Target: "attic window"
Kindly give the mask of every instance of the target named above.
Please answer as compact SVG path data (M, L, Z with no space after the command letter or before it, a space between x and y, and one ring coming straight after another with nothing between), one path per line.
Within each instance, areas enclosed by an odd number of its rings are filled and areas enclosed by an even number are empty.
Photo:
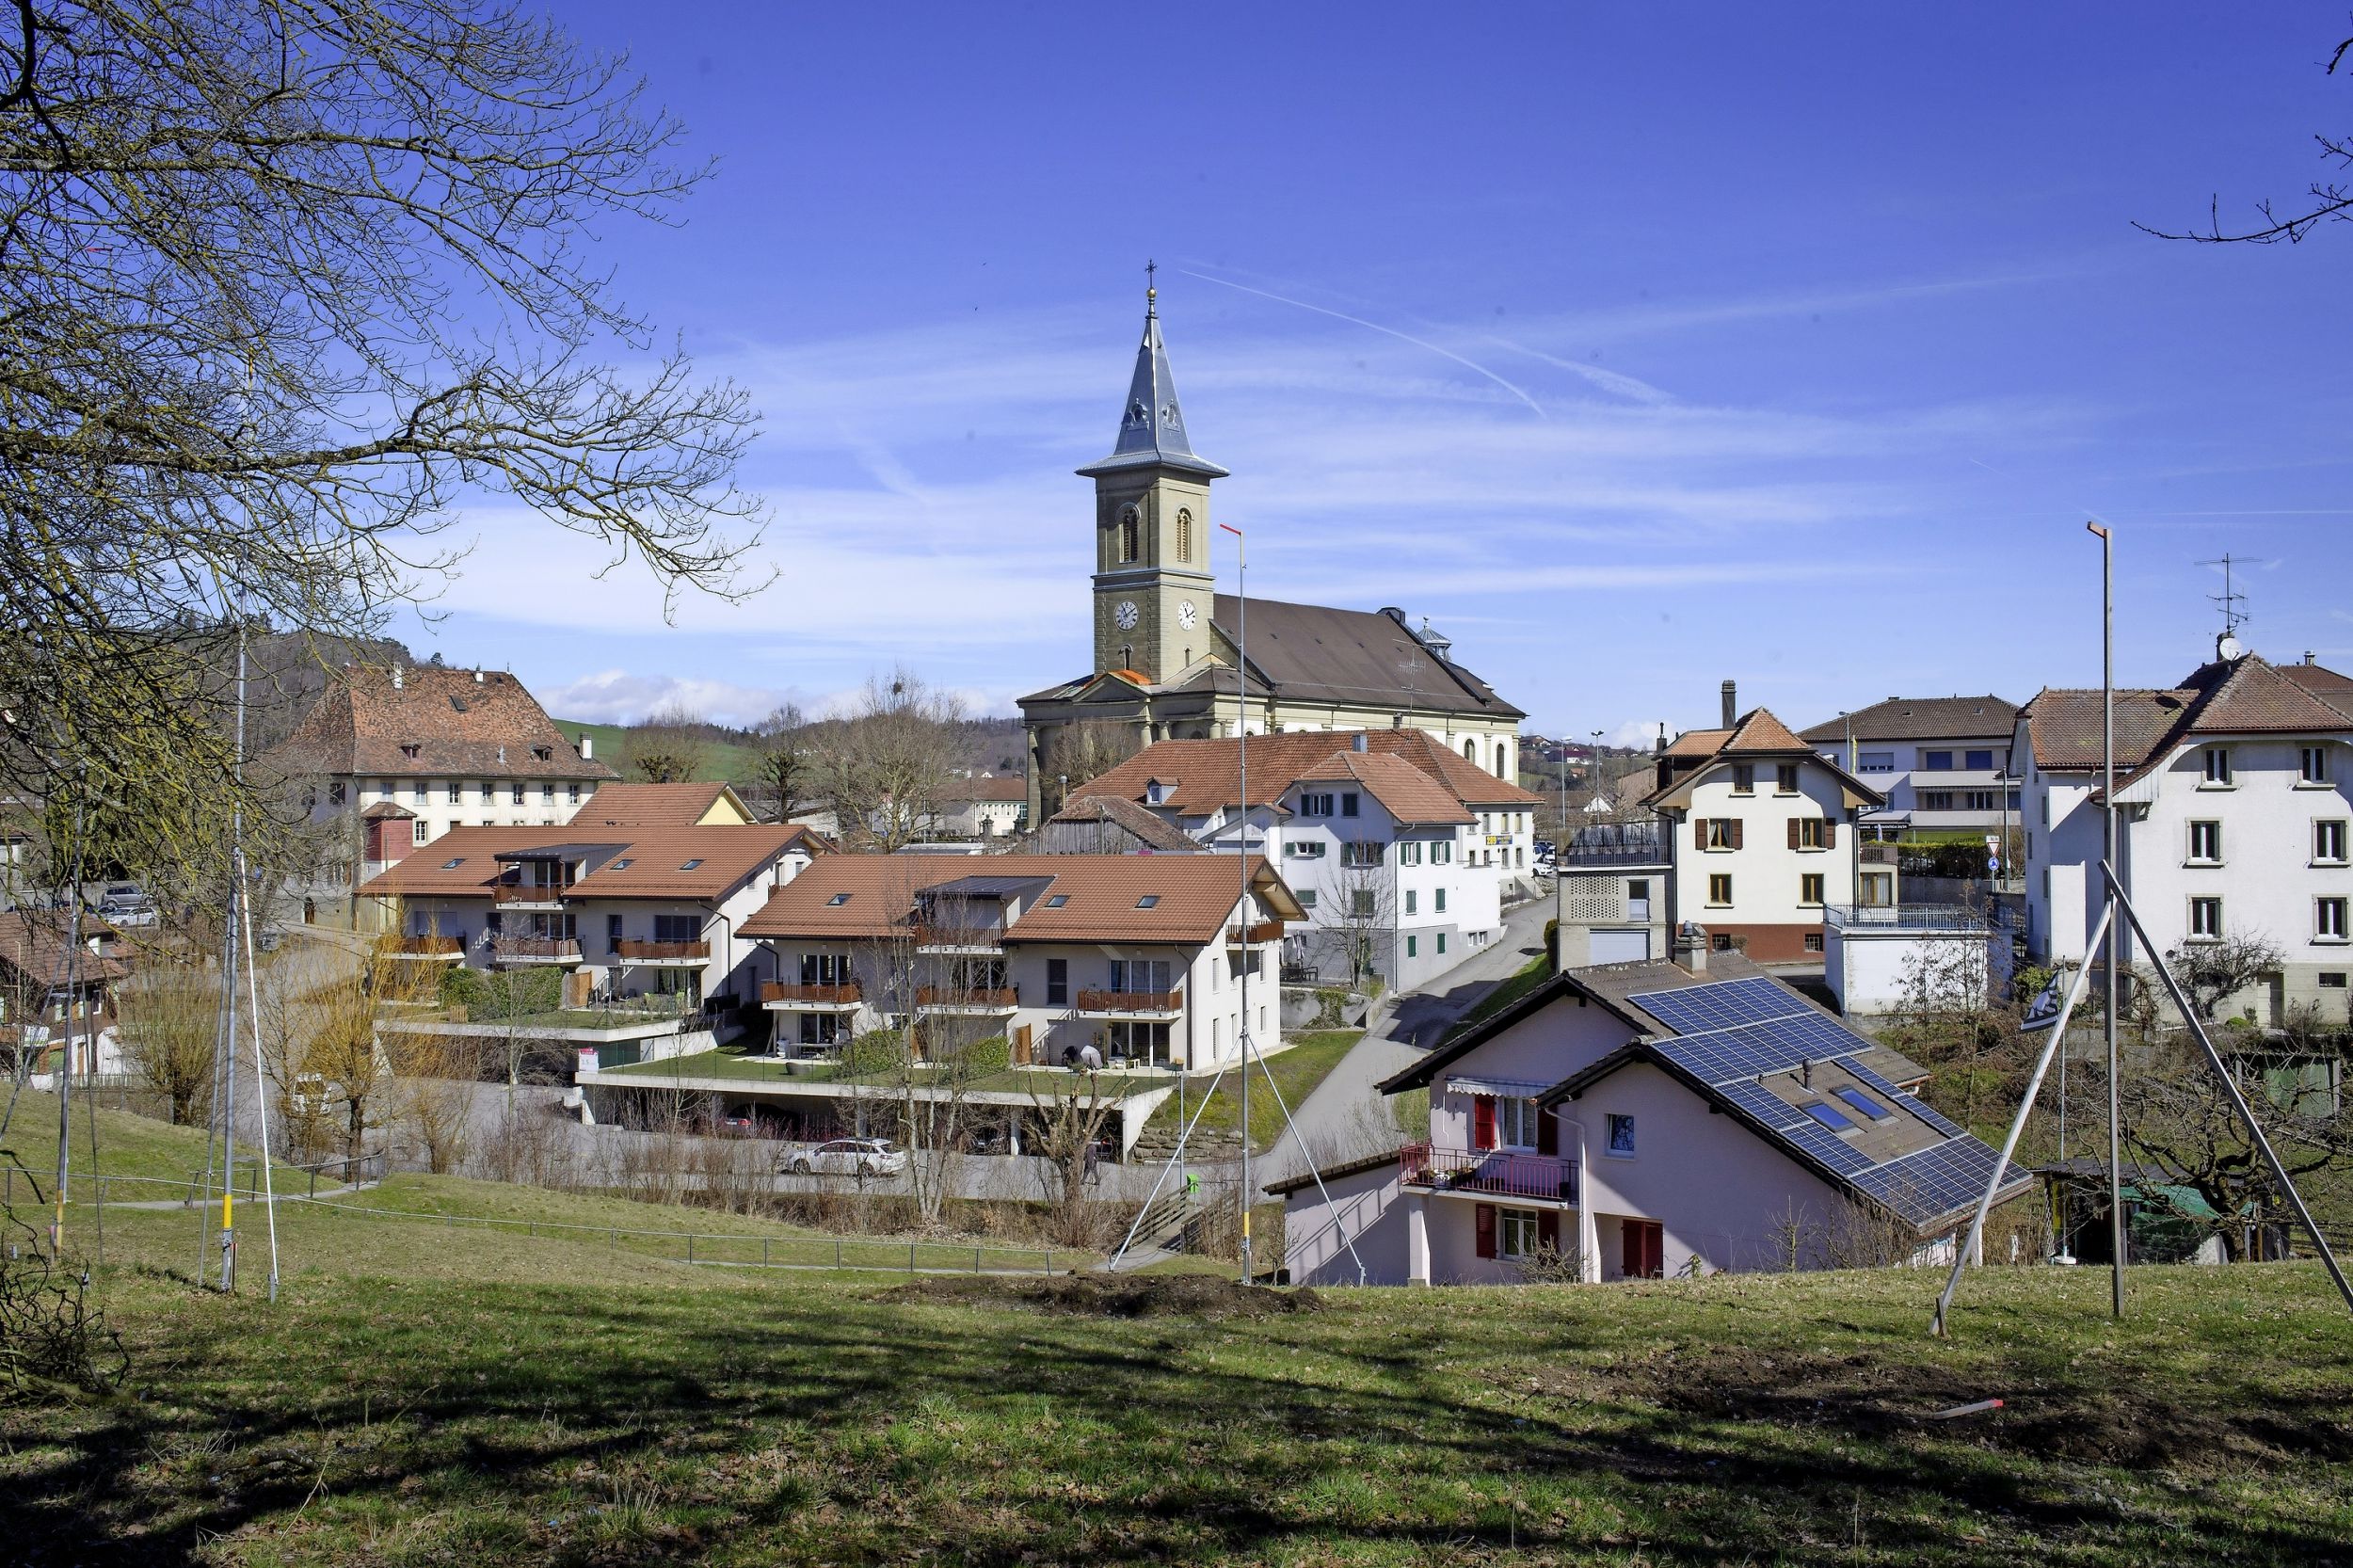
M1160 894L1145 894L1139 898L1135 906L1139 909L1151 909L1157 906L1160 901Z
M1044 901L1044 907L1052 908L1060 908L1065 906L1069 895L1057 893L1048 896Z
M846 891L833 893L826 902L828 907L845 905L850 901L852 894Z
M444 862L441 869L446 870L455 870L463 864L464 856L451 858Z
M689 872L698 869L704 862L699 856L683 861L679 869L682 872Z
M420 745L415 744L407 744L401 745L400 749L405 759L413 760L418 759L420 755Z
M1849 1106L1873 1120L1884 1120L1893 1118L1893 1112L1854 1089L1841 1086L1833 1091L1836 1096Z
M622 871L627 869L632 864L632 857L624 856L617 858L611 863L608 869L614 871Z
M536 760L544 761L552 760L552 748L547 746L534 746L533 755Z
M456 695L450 695L449 701L454 711L462 713L469 712L467 703L462 697Z
M1850 1130L1855 1125L1848 1116L1825 1103L1816 1102L1800 1107L1802 1112L1822 1126L1834 1131Z

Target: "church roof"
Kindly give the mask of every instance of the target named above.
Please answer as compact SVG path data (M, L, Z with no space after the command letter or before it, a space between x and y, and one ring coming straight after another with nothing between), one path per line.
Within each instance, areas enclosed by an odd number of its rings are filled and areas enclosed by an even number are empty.
M1112 455L1076 472L1082 476L1093 477L1137 468L1166 468L1211 478L1225 477L1229 472L1195 455L1191 449L1154 304L1148 292L1146 318L1129 390Z
M1472 713L1514 719L1525 717L1524 712L1501 698L1475 674L1433 653L1395 613L1351 610L1252 598L1249 601L1247 657L1251 670L1283 701L1373 707L1409 715L1417 712ZM1239 596L1218 593L1212 615L1218 631L1240 647L1242 600Z

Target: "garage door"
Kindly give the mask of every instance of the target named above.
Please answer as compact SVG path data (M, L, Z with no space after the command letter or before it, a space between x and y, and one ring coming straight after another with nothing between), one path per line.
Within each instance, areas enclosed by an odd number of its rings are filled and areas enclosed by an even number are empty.
M1650 957L1648 930L1614 931L1595 930L1591 933L1590 963L1600 964L1644 961Z

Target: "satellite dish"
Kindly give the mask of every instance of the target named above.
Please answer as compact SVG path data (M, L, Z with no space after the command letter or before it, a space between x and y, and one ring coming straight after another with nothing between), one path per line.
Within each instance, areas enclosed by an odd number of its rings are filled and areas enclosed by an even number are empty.
M2234 634L2226 632L2217 639L2217 654L2218 659L2225 662L2234 661L2243 655L2243 647Z

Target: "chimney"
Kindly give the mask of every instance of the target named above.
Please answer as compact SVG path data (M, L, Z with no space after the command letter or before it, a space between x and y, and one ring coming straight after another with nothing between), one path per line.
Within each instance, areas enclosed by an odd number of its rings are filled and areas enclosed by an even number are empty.
M2302 663L2308 666L2316 664L2316 657L2313 650L2306 649L2303 654Z
M1673 959L1678 965L1695 975L1706 972L1709 934L1696 922L1685 921L1678 928L1673 942Z
M475 684L484 684L486 679L484 671L477 669L472 672L472 679Z
M402 666L396 664L391 667L390 675L392 687L396 691L404 689L405 676Z
M1737 719L1737 681L1728 679L1722 681L1721 690L1721 728L1728 729L1735 726Z
M1665 722L1661 721L1658 727L1658 730L1655 744L1655 755L1663 756L1667 749L1668 744Z
M583 760L593 760L593 737L583 731L577 738L577 753Z
M1369 737L1365 732L1359 731L1352 737L1351 749L1357 753L1366 753L1369 752Z

